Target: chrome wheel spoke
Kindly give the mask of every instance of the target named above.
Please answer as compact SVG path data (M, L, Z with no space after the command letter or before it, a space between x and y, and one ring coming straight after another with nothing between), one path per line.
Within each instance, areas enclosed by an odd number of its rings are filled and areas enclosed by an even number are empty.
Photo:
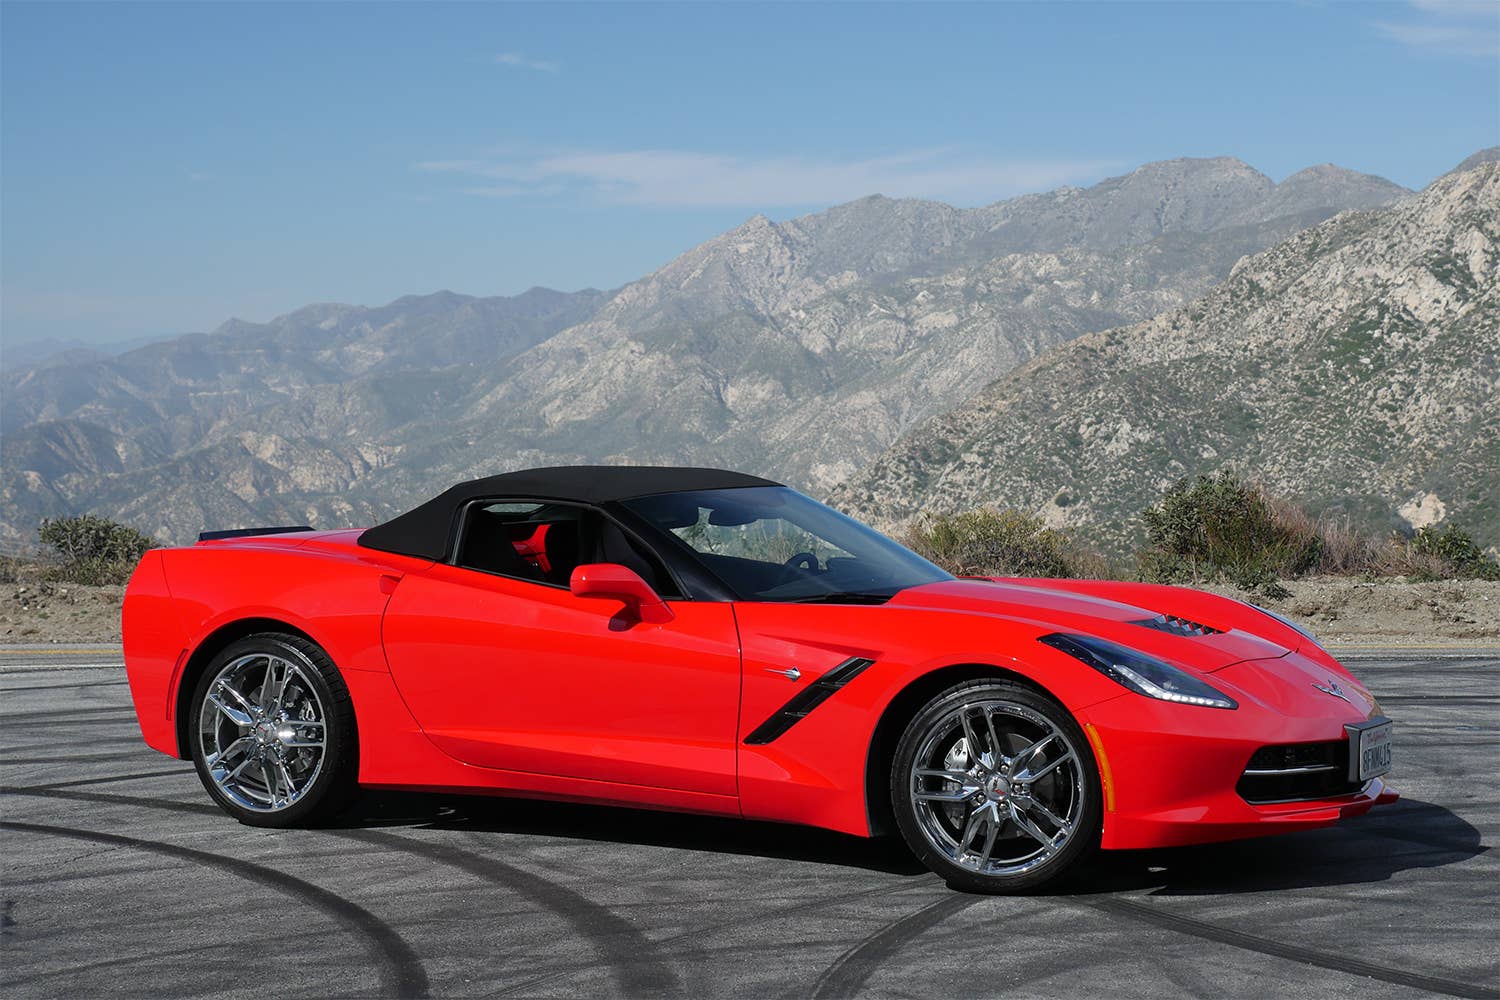
M266 788L270 807L275 808L277 804L276 778L272 764L269 759L262 759L261 764L261 772Z
M294 670L291 664L272 657L268 663L265 681L263 685L262 704L265 711L268 715L282 710L287 687Z
M1013 771L1015 766L1027 766L1034 757L1046 749L1048 745L1058 738L1056 733L1052 732L1031 744L1013 756Z
M967 706L960 714L960 720L965 738L970 762L977 764L984 763L981 756L980 743L969 716L969 710Z
M989 811L989 804L973 809L969 814L959 841L959 854L969 853L973 842L986 825L985 817Z
M235 740L222 750L217 753L209 755L206 759L207 765L212 768L226 761L229 757L242 753L248 753L253 747L255 742L251 736L244 736Z
M1034 811L1039 813L1046 819L1063 835L1070 835L1072 831L1072 825L1067 821L1057 816L1044 804L1034 798L1024 809L1029 812Z
M222 700L215 691L210 691L206 699L225 716L231 720L234 724L243 728L249 728L253 726L255 720L249 715L242 711L231 707Z
M975 868L981 870L990 862L1000 829L1001 823L995 803L987 802L970 812L960 842L960 857L972 854L977 856ZM974 843L982 838L982 847L975 851Z
M1018 828L1042 845L1044 852L1051 852L1057 846L1054 838L1047 835L1018 807L1013 807L1011 811L1011 818Z
M1009 759L1002 754L1000 740L994 722L993 716L990 712L982 710L982 715L984 719L990 744L991 762L990 767L999 767L1009 764Z
M286 787L286 799L288 803L295 801L300 794L284 761L278 761L276 764L277 775Z
M244 760L219 783L223 784L236 780L248 770L251 766L259 763L261 759L257 756L252 754L246 756Z
M1016 781L1030 783L1045 777L1062 764L1077 760L1071 751L1062 755L1035 771L1027 769L1018 774L1013 775Z

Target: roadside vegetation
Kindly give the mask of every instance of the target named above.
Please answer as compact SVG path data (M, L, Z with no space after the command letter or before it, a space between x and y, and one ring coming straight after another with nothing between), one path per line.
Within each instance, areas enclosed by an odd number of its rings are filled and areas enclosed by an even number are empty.
M87 515L44 519L37 531L43 552L33 557L7 556L0 560L0 582L69 583L99 586L124 583L144 553L156 545L154 540L133 528L102 517Z
M1010 509L987 507L963 513L921 519L909 527L902 541L914 551L958 576L1006 576L1108 578L1115 574L1106 558L1085 546L1070 532L1048 526L1041 517Z
M1230 472L1176 481L1140 518L1147 545L1128 560L1110 560L1070 531L1048 526L1039 516L991 507L949 516L929 516L911 526L904 541L913 549L956 575L1111 578L1170 583L1226 583L1275 600L1289 595L1283 581L1309 577L1408 578L1419 581L1474 579L1500 581L1500 563L1485 553L1461 527L1450 523L1382 537L1357 527L1347 518L1315 517L1300 506Z

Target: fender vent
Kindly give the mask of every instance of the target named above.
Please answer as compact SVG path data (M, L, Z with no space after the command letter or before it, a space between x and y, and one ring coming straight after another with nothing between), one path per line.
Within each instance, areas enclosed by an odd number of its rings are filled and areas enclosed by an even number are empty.
M1203 636L1217 634L1221 634L1225 631L1177 616L1169 615L1159 615L1154 618L1136 621L1134 624L1182 636Z

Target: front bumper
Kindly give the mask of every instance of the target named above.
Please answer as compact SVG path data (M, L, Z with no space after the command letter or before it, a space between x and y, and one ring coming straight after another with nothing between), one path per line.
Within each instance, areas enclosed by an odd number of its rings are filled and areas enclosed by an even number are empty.
M1264 745L1346 740L1344 725L1363 720L1361 710L1349 705L1327 705L1312 697L1302 705L1270 705L1257 695L1255 683L1234 684L1236 667L1215 674L1211 681L1240 701L1235 711L1169 704L1129 693L1093 706L1079 714L1099 764L1106 802L1101 847L1112 849L1169 847L1239 839L1329 826L1400 797L1380 778L1371 779L1357 791L1323 799L1251 804L1235 788L1253 754Z

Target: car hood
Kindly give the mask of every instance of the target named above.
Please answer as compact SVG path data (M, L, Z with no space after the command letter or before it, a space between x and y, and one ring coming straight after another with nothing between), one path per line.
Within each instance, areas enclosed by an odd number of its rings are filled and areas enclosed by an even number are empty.
M1041 634L1056 632L1092 635L1201 673L1211 673L1243 661L1273 659L1289 655L1291 649L1259 635L1235 627L1200 635L1181 634L1148 625L1161 615L1179 615L1183 613L1170 607L1151 607L1058 589L979 579L961 579L924 585L899 592L887 603L888 607L923 608L999 618L1036 626ZM1170 603L1166 597L1152 603Z

